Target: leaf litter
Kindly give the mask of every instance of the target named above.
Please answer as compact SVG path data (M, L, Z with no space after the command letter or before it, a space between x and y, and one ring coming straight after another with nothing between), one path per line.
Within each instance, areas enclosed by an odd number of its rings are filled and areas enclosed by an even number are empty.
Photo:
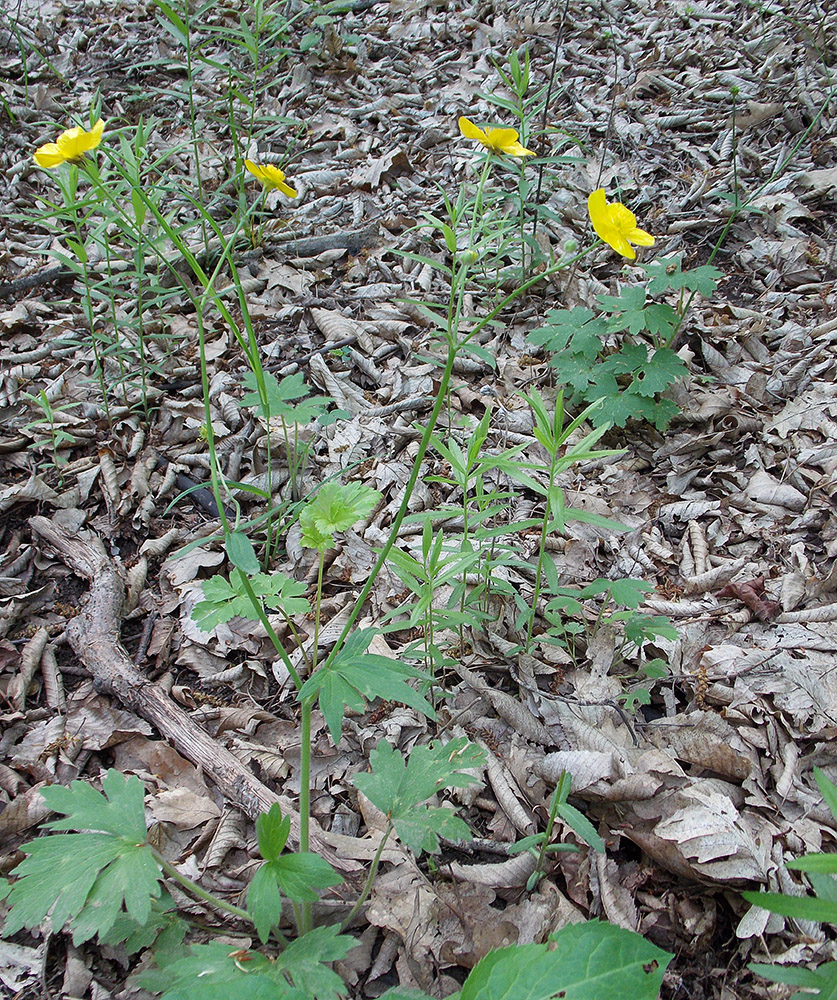
M559 171L542 237L552 249L582 234L588 192L615 183L666 253L701 266L729 216L729 192L761 188L752 210L736 218L718 260L723 276L718 292L695 300L676 345L692 374L669 391L681 411L664 434L636 421L607 439L625 452L562 475L572 505L625 524L627 533L573 521L553 552L559 585L581 587L599 578L641 577L655 585L640 610L671 617L679 635L650 643L669 671L650 686L650 703L629 714L615 698L624 685L612 636L599 631L579 663L543 642L521 655L512 610L498 606L490 629L454 653L446 681L451 697L434 725L418 709L385 703L348 714L336 748L323 718L314 717L313 820L330 861L355 881L381 841L375 805L352 786L373 753L422 747L438 732L471 738L486 750L476 786L454 790L475 841L445 848L433 872L393 841L357 933L361 948L337 965L356 996L375 997L395 983L447 995L490 947L536 942L563 925L599 915L679 954L664 978L663 997L767 997L767 985L746 971L747 961L835 959L835 944L816 927L800 941L794 923L747 906L737 890L801 891L782 863L805 852L833 849L835 833L810 773L814 764L836 779L837 670L835 306L834 105L826 103L837 32L826 3L792 16L774 5L609 3L544 10L490 3L358 5L332 20L260 96L280 146L296 135L290 176L300 196L265 226L261 250L239 262L264 355L277 380L296 372L345 412L341 422L298 429L310 446L302 490L358 467L383 499L331 552L323 614L336 638L403 494L417 429L435 389L427 316L410 300L439 297L443 246L414 228L466 174L458 116L494 122L498 115L479 94L497 85L493 63L527 42L539 83L557 65L549 118L579 141L586 156ZM77 283L33 284L55 232L30 216L45 183L30 159L68 108L84 113L99 90L105 118L158 117L151 148L186 166L178 48L149 8L102 0L65 18L60 5L39 5L3 35L2 260L0 430L0 679L4 696L0 832L5 872L19 860L18 847L48 815L38 788L119 769L144 780L149 814L167 853L212 888L246 892L253 870L254 819L279 797L289 816L299 791L299 741L289 680L260 623L233 617L202 633L190 617L206 580L223 561L213 500L196 489L209 478L193 319L174 290L155 331L181 346L155 356L151 422L116 402L108 424L91 401L91 356L77 335L84 322ZM465 445L489 405L493 411L489 452L536 446L530 413L513 394L549 377L527 338L552 308L595 307L598 295L619 294L625 272L608 256L531 296L482 344L498 365L461 358L449 433ZM259 514L252 490L266 487L265 433L272 437L275 491L291 489L282 426L265 427L228 330L210 319L212 430L246 516ZM78 565L91 554L128 592L108 626L131 675L160 689L160 715L78 659L68 626L88 601ZM573 800L605 838L608 856L562 854L530 893L530 855L508 856L509 844L542 824L561 770L573 775ZM103 989L123 974L115 964L68 944L62 966L40 948L2 943L0 979L7 989L39 994L41 979ZM222 182L227 138L216 110L230 57L217 30L200 73L203 167L211 184ZM457 504L438 453L411 497L411 514ZM402 600L403 583L388 570L379 577L362 626L373 627ZM310 586L316 563L293 529L277 568ZM211 757L247 773L252 799L235 798ZM64 436L57 452L32 397L43 390ZM373 652L398 656L411 637L395 631ZM239 14L218 3L206 22L219 30ZM198 753L172 721L184 719L204 736ZM405 523L398 547L414 554L420 527ZM509 581L532 585L525 566L507 567ZM513 542L525 558L537 549L524 533ZM80 539L92 547L70 559L65 548ZM283 637L289 625L269 612L270 625ZM488 305L472 298L468 315L481 316Z

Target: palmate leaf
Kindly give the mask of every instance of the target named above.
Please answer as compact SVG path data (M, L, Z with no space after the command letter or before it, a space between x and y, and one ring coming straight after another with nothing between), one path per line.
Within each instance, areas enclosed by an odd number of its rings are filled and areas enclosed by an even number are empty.
M329 397L314 396L294 405L293 401L308 396L310 391L305 382L303 373L299 372L286 376L279 382L271 372L265 372L264 377L267 400L267 413L258 392L255 373L246 374L243 380L245 385L253 391L242 396L241 405L255 408L266 421L272 418L283 418L287 423L303 424L312 421L325 411L332 401Z
M258 616L245 590L240 570L234 569L228 578L218 575L204 581L202 587L205 599L197 604L193 610L191 617L202 631L211 631L220 624L238 616L258 621ZM258 573L249 578L250 585L263 606L270 609L280 609L288 616L307 613L311 610L308 600L302 596L307 588L305 584L296 581L280 572L269 574Z
M229 943L216 942L206 945L192 946L186 957L179 957L160 968L142 973L137 979L138 984L162 994L161 1000L229 1000L236 997L248 1000L338 1000L347 993L342 979L325 963L341 960L356 943L352 937L339 934L339 926L316 928L293 942L274 960L254 950L236 949Z
M664 972L672 956L633 932L610 924L590 921L567 926L550 936L554 951L549 944L529 944L495 950L480 960L470 973L461 991L449 1000L551 1000L559 996L566 1000L657 1000Z
M357 775L353 781L357 788L391 820L399 838L415 852L424 850L435 854L439 849L439 835L451 839L470 839L470 829L449 809L421 805L439 791L451 787L465 787L479 780L468 769L480 767L486 762L483 750L463 737L444 744L415 747L406 763L400 752L383 739L370 755L371 773Z
M59 929L69 920L76 944L109 931L122 912L141 925L150 917L152 901L160 896L160 870L146 838L142 786L136 778L125 779L119 772L111 769L103 780L107 798L85 783L75 780L68 789L57 786L44 788L41 792L51 808L68 816L45 825L58 829L77 828L108 831L50 835L22 846L28 857L13 871L17 878L8 895L11 907L3 933L12 934L23 927L34 928L51 912L52 927Z
M323 550L334 545L333 533L348 529L371 512L382 496L379 492L357 482L346 484L331 482L324 485L318 492L315 498L302 509L299 520L302 531L302 546Z
M398 661L381 655L365 653L377 629L363 629L352 633L333 661L327 666L320 669L307 679L299 693L300 700L314 694L319 694L319 705L335 745L339 742L345 706L355 711L362 711L367 699L379 698L405 703L431 718L436 718L432 706L406 681L411 678L426 680L426 674Z
M599 295L598 299L604 311L613 314L607 325L610 331L619 331L627 329L633 336L646 328L645 306L646 300L646 293L644 288L635 286L624 287L620 296Z
M682 272L682 258L677 256L659 259L642 266L651 279L648 285L648 292L653 295L668 290L679 291L684 289L698 292L706 297L713 294L722 275L720 270L710 265L705 265Z
M341 883L342 877L320 856L307 852L282 854L290 831L290 817L283 817L278 803L274 803L269 811L259 816L257 823L259 850L266 862L257 871L248 890L247 905L262 943L267 940L272 926L278 925L282 916L281 894L295 902L315 901L318 897L316 890Z

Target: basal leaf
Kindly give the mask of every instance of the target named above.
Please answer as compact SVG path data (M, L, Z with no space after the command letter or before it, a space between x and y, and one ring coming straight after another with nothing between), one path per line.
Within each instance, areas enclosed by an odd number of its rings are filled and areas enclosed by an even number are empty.
M406 762L400 752L383 739L370 756L371 773L355 775L354 783L369 799L391 819L399 837L414 851L437 851L439 835L455 839L466 839L471 835L467 827L451 810L427 807L422 804L437 792L448 787L465 787L479 780L468 769L482 766L486 757L483 751L463 737L444 744L434 744L415 748Z
M595 920L567 926L550 937L555 946L552 951L547 944L529 944L496 950L481 959L470 973L459 995L459 1000L552 1000L558 996L567 1000L657 1000L665 969L672 957L634 932Z
M114 769L110 769L102 780L103 795L86 782L80 780L72 781L68 788L58 785L47 786L41 789L41 794L51 811L65 814L66 819L52 821L45 824L46 828L57 830L77 829L110 833L136 841L145 841L147 834L144 809L144 788L135 776L126 777Z

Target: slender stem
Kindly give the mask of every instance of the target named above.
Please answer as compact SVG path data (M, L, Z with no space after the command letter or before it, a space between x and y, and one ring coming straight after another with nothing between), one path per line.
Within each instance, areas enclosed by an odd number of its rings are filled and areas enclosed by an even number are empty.
M393 829L391 822L387 827L372 861L368 875L361 894L347 916L341 923L340 927L341 931L345 930L351 923L354 917L364 904L370 893L380 862L382 854L388 839Z
M566 772L562 772L550 806L550 811L544 836L536 865L536 871L543 871L544 867L543 863L551 837L564 786Z
M540 595L544 562L546 555L546 541L550 512L550 497L556 474L556 467L555 456L552 456L548 489L546 495L545 511L541 527L541 532L539 546L539 554L536 572L535 585L531 611L529 618L524 652L528 653L530 649L538 600Z
M304 699L301 704L301 731L300 790L299 812L300 818L300 854L310 851L310 815L311 799L310 776L311 750L311 720L313 704L316 700L316 694ZM312 907L310 902L302 902L298 927L300 934L305 934L312 928Z
M297 689L301 689L303 682L298 672L294 666L272 626L260 601L256 595L251 583L246 574L242 572L241 577L242 585L259 620L265 629L270 640L283 662Z
M253 923L252 917L248 912L213 895L185 876L159 854L156 850L152 849L158 865L171 877L187 889L195 896L208 903L217 909L244 920L251 924Z

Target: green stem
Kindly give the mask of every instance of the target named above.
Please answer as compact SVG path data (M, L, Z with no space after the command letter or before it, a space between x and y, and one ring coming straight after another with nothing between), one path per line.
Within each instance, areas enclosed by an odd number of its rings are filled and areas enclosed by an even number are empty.
M382 854L388 839L393 829L391 822L387 828L372 861L368 875L361 894L347 916L341 923L340 929L343 931L349 926L354 917L364 904L370 893L380 862Z
M524 652L528 653L531 645L535 615L540 594L544 561L546 557L546 541L550 512L550 497L556 473L555 455L551 458L549 485L547 490L544 516L542 522L539 546L539 555L536 570L535 586L527 630Z
M300 854L310 851L310 815L311 799L310 776L311 750L311 723L312 709L316 699L316 694L304 699L301 704L301 726L300 795L299 809L300 821ZM300 935L308 932L312 925L312 907L310 902L302 902L298 926Z
M544 871L544 861L551 837L554 826L558 808L563 792L566 772L562 772L550 806L550 811L545 832L537 862L535 871L540 872Z
M187 889L190 893L221 911L253 924L252 917L248 912L213 895L185 876L166 860L158 852L152 848L155 859L164 872Z

